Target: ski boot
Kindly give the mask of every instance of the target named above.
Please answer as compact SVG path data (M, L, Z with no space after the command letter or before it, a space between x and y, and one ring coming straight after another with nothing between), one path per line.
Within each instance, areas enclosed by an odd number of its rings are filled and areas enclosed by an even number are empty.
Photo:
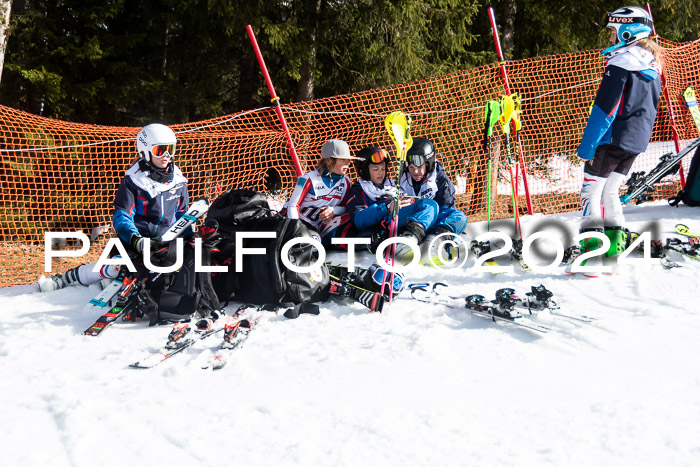
M610 246L604 255L603 264L612 268L611 270L613 274L618 273L618 266L617 257L626 250L630 243L630 239L629 230L620 226L605 226L604 232L610 241Z
M613 258L624 252L629 244L629 230L620 226L606 226L603 231L610 241L610 246L608 250L605 254L605 258Z
M408 243L414 243L418 246L425 238L425 229L421 223L414 221L407 221L401 228L398 235L409 242L407 243L396 243L394 258L402 264L406 265L412 261L414 256L414 250Z
M80 265L69 270L62 274L59 274L46 277L43 275L39 277L38 284L41 292L49 292L61 289L67 287L67 286L82 285L78 278L78 270Z
M455 265L460 258L464 258L466 254L465 243L458 235L454 233L448 228L442 226L432 229L420 246L421 254L421 263L427 265L439 266L446 265Z
M597 250L602 246L602 240L595 237L590 237L580 240L580 254L582 254ZM602 260L602 256L596 256L592 258L584 260L580 265L594 267L598 270L602 269L603 264ZM591 232L604 232L602 228L586 228L580 230L580 233ZM577 274L571 270L575 261L574 257L572 261L565 270L567 274ZM599 272L596 271L582 273L585 277L598 277Z

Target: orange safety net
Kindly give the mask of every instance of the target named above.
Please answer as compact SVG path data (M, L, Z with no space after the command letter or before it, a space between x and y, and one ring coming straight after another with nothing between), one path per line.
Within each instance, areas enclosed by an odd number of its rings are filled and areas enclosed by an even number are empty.
M89 254L81 258L58 258L53 261L54 274L82 262L96 261L111 234L112 201L123 173L136 158L134 138L139 128L108 127L72 123L43 118L0 106L0 287L34 282L44 269L44 233L48 231L81 231L94 238ZM488 155L482 150L484 108L488 100L498 99L504 92L498 63L451 74L362 92L282 106L304 170L312 170L319 158L321 145L330 138L342 138L356 151L367 145L378 145L393 150L383 117L398 109L412 115L411 135L430 138L458 191L457 207L465 211L472 222L486 219L486 176ZM511 90L521 97L522 125L519 142L511 141L510 148L517 161L517 146L522 147L534 213L555 213L578 210L583 167L575 152L587 120L589 106L597 91L604 65L598 50L506 62ZM266 192L282 203L290 196L297 178L280 125L273 108L264 108L201 122L172 125L178 137L176 162L188 179L191 199L204 196L212 200L223 188L244 187ZM699 135L679 94L689 85L700 91L700 40L680 45L662 40L669 103L662 97L649 150L638 157L631 171L652 169L662 154L675 150L669 114L670 105L682 147ZM501 129L495 129L492 143L493 173L498 178L493 191L492 219L512 218L510 182L506 160L507 146ZM678 192L680 184L678 175L666 178L654 195L664 199ZM521 179L519 207L526 208ZM69 241L66 250L80 247ZM686 171L691 159L683 160Z

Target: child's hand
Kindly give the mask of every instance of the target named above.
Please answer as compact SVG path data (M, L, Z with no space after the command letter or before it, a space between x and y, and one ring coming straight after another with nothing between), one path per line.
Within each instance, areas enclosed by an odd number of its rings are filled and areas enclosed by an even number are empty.
M323 222L325 223L329 221L335 217L335 213L333 212L332 208L328 207L324 207L323 209L322 207L319 215L319 219Z
M399 204L399 208L402 208L410 205L414 203L416 200L415 198L404 196L403 195L400 199Z

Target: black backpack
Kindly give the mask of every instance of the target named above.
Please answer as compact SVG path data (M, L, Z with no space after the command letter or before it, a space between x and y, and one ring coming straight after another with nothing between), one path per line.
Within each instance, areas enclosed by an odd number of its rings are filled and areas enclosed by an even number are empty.
M195 255L193 243L184 242L182 255L183 259L182 266L174 273L150 273L140 296L149 315L151 325L166 322L186 319L197 313L201 318L212 317L217 317L221 307L218 297L213 287L210 272L195 272ZM158 266L167 266L175 263L176 242L172 242L168 249L168 255L159 262ZM205 240L202 244L202 255L201 262L203 266L211 265L211 246Z
M700 147L697 148L691 162L690 168L686 179L686 183L683 189L681 189L677 195L669 199L669 204L672 206L676 206L681 202L690 206L700 206Z
M296 305L328 300L330 283L327 266L323 263L311 272L299 273L286 268L281 259L281 249L289 240L299 237L310 237L309 229L299 220L285 218L271 212L264 195L250 190L232 190L218 197L209 209L207 218L216 220L219 224L219 233L223 238L212 258L212 265L228 265L228 273L212 273L212 283L220 301L233 300L256 304ZM237 247L235 240L236 232L275 232L275 238L247 239L238 247L265 249L265 254L243 255L242 272L236 273L235 255ZM312 245L302 243L294 246L289 250L288 258L290 263L303 268L317 262L318 253ZM312 308L303 308L308 312L314 312Z

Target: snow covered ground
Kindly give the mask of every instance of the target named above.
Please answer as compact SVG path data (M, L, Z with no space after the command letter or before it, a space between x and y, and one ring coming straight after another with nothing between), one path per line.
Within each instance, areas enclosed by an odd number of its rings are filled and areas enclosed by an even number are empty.
M148 327L145 322L118 324L96 339L79 335L97 316L82 307L98 290L78 287L41 295L33 285L0 289L0 463L4 466L211 466L215 465L268 466L421 465L692 466L700 460L700 376L697 360L700 353L699 262L682 257L682 268L666 271L659 266L634 268L627 274L590 279L555 273L476 274L470 267L448 271L418 266L407 275L411 281L444 281L461 294L480 293L490 298L498 287L513 286L520 294L541 283L551 289L563 309L598 317L591 325L543 315L533 319L558 330L542 335L474 316L467 311L420 303L402 295L381 314L369 314L360 305L334 301L322 304L320 316L303 315L294 321L276 315L261 322L225 368L215 373L200 368L217 344L215 337L151 370L135 370L127 367L164 342L168 327ZM700 209L670 208L661 203L625 208L630 227L644 231L652 220L668 236L679 221L700 232ZM560 222L573 233L578 228L576 213L552 217L536 216L524 218L526 232L547 221ZM484 231L484 224L469 225L472 235ZM361 263L368 266L371 257L362 255ZM329 259L340 261L336 252Z

